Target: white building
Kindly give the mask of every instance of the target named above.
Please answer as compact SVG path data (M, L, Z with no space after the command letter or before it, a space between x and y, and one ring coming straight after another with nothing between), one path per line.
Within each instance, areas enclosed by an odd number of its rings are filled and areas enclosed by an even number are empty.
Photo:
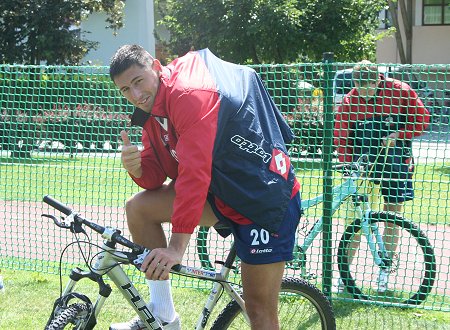
M138 44L144 47L150 54L155 55L155 43L154 30L155 26L154 7L153 0L131 0L125 2L124 15L124 27L118 30L116 35L113 35L113 30L104 28L108 24L105 22L106 14L102 13L94 13L89 16L87 20L82 22L81 29L84 32L89 31L86 37L90 40L99 42L98 50L92 50L84 57L83 62L90 61L95 65L109 65L110 58L119 47L125 44Z

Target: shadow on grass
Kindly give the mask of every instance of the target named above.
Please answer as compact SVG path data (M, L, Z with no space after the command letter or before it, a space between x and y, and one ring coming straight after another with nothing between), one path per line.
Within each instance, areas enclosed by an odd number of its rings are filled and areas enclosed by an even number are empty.
M294 167L296 171L305 171L318 170L323 168L323 164L322 161L314 161L302 160L298 159L300 160L291 160L291 162Z
M435 168L436 172L437 172L441 173L445 175L450 175L450 167L449 165L445 165L439 168Z
M393 306L379 306L354 302L333 299L333 307L336 319L338 329L400 329L437 329L448 329L449 316L447 312L426 310L419 308L401 308Z
M0 165L24 164L28 165L49 164L47 163L77 162L78 160L74 158L64 157L57 157L59 158L54 157L48 158L44 157L38 158L34 157L30 158L8 157L0 157Z

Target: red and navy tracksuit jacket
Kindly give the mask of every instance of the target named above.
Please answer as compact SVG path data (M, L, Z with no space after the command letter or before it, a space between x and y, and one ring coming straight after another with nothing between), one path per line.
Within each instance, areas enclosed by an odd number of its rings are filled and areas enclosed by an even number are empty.
M132 179L141 187L147 189L158 189L168 177L175 180L176 194L172 219L172 232L191 233L198 224L208 196L214 196L215 203L220 212L238 223L255 222L272 233L276 233L282 221L290 199L300 190L285 147L292 140L293 135L256 72L251 68L222 61L208 50L192 51L163 68L159 89L150 115L137 108L132 116L132 124L143 126L142 177Z

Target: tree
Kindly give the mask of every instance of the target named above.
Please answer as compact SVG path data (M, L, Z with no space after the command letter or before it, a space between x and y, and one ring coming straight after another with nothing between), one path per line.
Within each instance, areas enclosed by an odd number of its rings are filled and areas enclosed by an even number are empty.
M59 64L78 64L89 50L96 47L96 43L85 39L85 35L80 35L73 27L79 26L82 19L94 11L103 11L107 13L106 27L115 31L123 26L122 22L124 2L117 0L38 0L31 1L24 0L9 0L0 2L0 47L2 51L0 55L0 63L10 63L39 64L43 61L50 65Z
M272 63L286 63L300 61L321 61L323 52L330 51L334 52L338 61L355 61L364 58L375 58L375 31L379 24L378 14L385 4L385 0L224 0L220 1L212 0L156 0L157 7L161 12L162 20L157 23L169 29L170 39L166 45L173 54L181 55L193 48L198 49L208 47L216 54L230 61L249 64Z

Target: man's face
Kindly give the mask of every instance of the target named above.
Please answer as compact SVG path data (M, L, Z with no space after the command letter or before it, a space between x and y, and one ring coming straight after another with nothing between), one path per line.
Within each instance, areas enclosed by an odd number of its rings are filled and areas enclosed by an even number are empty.
M370 82L366 84L359 84L361 83L355 81L354 84L357 91L360 97L367 99L369 99L375 96L377 88L378 82L379 81L374 82Z
M159 78L161 70L161 65L158 60L155 59L151 67L141 67L137 65L134 65L115 77L114 81L124 97L135 106L148 113L151 112L159 86L160 82Z

